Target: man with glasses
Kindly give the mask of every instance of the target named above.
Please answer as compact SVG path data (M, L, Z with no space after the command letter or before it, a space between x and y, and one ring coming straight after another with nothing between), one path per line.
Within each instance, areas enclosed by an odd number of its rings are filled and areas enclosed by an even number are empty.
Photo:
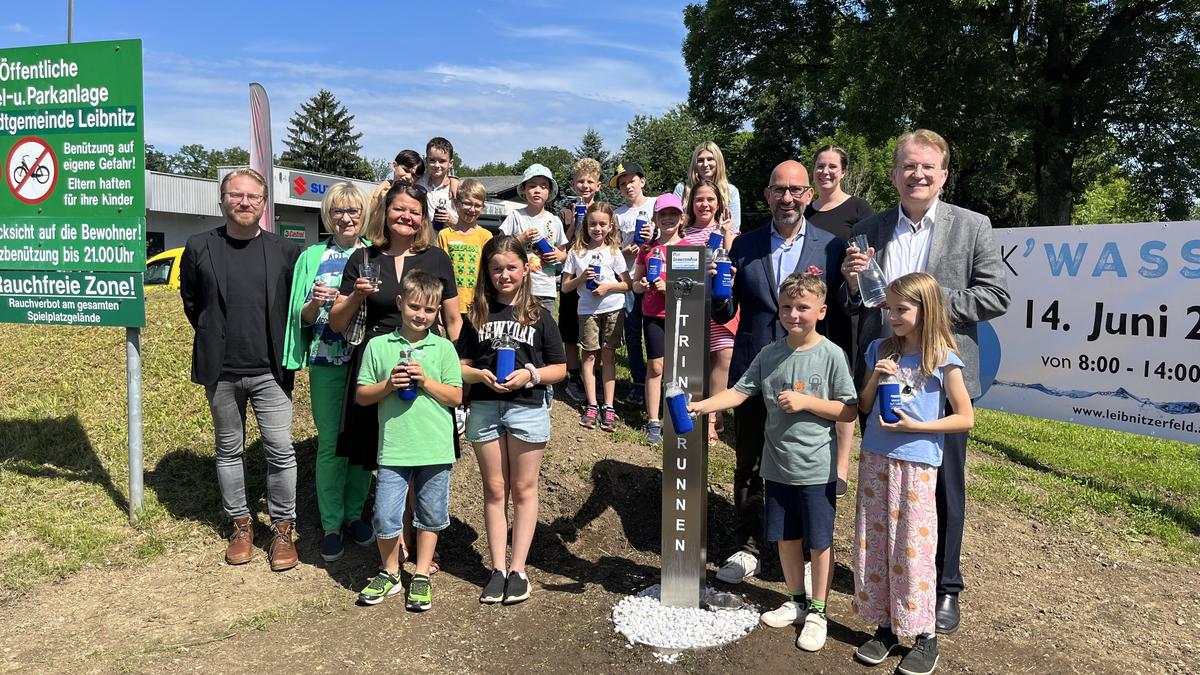
M224 557L230 565L249 563L253 555L253 526L245 488L244 465L245 407L248 400L253 406L267 463L268 508L273 534L269 552L271 570L280 571L294 567L298 560L292 539L296 506L296 459L291 437L293 371L283 368L283 345L293 271L301 250L293 243L259 227L268 194L266 182L258 172L247 168L233 171L220 182L220 203L226 225L189 238L180 263L180 288L185 314L195 330L191 380L204 386L214 423L217 473L225 511L235 526Z
M802 214L814 196L806 168L798 161L788 160L778 165L772 172L765 194L772 216L771 225L745 231L735 240L729 253L735 272L731 299L712 301L712 318L719 323L729 322L740 309L740 317L729 374L730 388L741 378L756 354L787 333L778 320L779 303L778 288L790 274L817 268L831 290L842 284L840 269L845 250L841 240L821 228L809 227ZM735 584L762 571L760 559L763 540L763 483L758 471L763 449L767 410L760 395L747 400L737 411L735 421L734 503L737 521L735 537L736 550L717 571L718 580ZM826 319L818 325L818 332L827 336L830 322L846 322L846 317L836 303L830 303Z
M864 354L871 341L891 333L882 309L864 307L859 296L858 273L866 268L869 255L876 256L888 282L912 272L927 272L941 284L958 353L964 363L963 376L972 400L981 396L977 323L1004 315L1010 302L1005 269L988 217L939 200L948 175L949 149L945 140L936 132L920 129L898 138L890 177L900 196L900 204L855 225L854 234L866 234L869 251L852 248L846 255L842 272L846 282L839 294L847 312L857 317L859 328L855 377L860 386L864 379ZM967 432L944 435L943 464L938 472L936 491L938 523L936 628L939 634L952 634L959 626L958 595L964 584L959 565L965 508L965 467Z

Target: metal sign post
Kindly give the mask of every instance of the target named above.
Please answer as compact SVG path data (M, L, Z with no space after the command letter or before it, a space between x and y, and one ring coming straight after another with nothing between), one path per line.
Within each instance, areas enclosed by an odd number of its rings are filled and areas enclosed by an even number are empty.
M707 417L696 418L691 433L679 434L665 413L662 484L662 545L661 604L670 607L698 608L706 584L707 466ZM709 314L706 248L693 246L667 248L666 275L666 342L669 354L664 370L664 385L675 381L693 399L702 398L707 393Z

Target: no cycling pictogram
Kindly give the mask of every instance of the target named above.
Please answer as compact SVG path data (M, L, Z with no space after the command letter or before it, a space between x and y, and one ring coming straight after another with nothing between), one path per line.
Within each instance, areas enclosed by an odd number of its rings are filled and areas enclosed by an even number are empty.
M27 137L14 144L6 161L6 182L9 189L18 200L27 204L36 204L45 200L53 192L58 176L57 158L47 142L37 137Z

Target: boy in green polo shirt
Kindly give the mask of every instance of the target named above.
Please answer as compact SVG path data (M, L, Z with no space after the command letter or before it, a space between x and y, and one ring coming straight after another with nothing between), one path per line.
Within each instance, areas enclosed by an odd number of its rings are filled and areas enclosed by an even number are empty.
M377 483L374 522L381 559L381 570L359 594L359 601L370 606L401 591L399 554L407 495L411 487L414 494L413 526L417 530L416 565L405 605L409 610L424 611L431 608L430 568L439 532L449 526L449 483L454 454L454 421L450 409L462 403L461 368L455 348L449 340L429 333L441 309L441 281L424 271L414 271L404 276L397 301L402 315L402 328L371 340L364 350L355 401L364 406L378 404L379 434Z

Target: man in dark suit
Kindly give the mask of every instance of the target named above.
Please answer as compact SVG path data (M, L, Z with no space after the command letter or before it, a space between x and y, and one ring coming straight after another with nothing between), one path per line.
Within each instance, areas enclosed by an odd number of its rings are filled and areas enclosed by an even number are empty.
M934 132L921 129L898 138L891 177L900 197L900 204L859 223L853 233L867 235L868 251L849 250L843 265L844 284L839 296L848 313L857 317L859 327L855 376L860 387L864 378L863 356L869 343L889 330L880 309L864 307L859 296L858 273L867 267L868 255L876 256L888 282L910 272L926 272L935 277L942 288L959 355L964 363L963 376L972 400L981 396L977 323L1004 315L1010 302L1004 267L988 217L941 201L938 197L948 175L949 149L945 140ZM959 626L958 593L964 588L959 562L965 512L965 468L967 433L945 434L943 458L937 481L938 545L936 562L939 576L937 607L937 633L950 634Z
M736 238L729 253L735 272L732 298L722 301L712 300L712 317L719 323L729 322L740 308L739 322L729 374L729 387L738 381L760 350L787 334L778 320L778 288L788 275L814 267L820 270L829 288L836 289L842 284L840 268L845 251L843 241L824 230L808 225L802 214L814 196L806 168L799 162L788 160L774 168L764 194L772 213L771 226L752 229ZM737 526L735 541L738 548L722 565L717 574L719 581L737 583L760 572L760 558L763 539L763 482L759 475L767 413L761 395L749 399L738 408L735 420L735 446L734 497ZM829 326L848 321L837 302L829 302L827 317L817 328L821 334L828 335Z
M282 351L292 274L301 249L293 243L260 228L259 223L269 197L265 179L253 169L237 169L221 181L220 203L227 224L188 239L180 264L180 289L185 313L194 330L191 381L204 386L214 422L217 472L225 511L235 524L225 555L228 564L249 563L253 554L253 529L246 494L244 472L245 407L248 400L253 406L267 462L268 507L273 535L269 550L270 568L279 572L294 567L298 560L292 539L295 519L296 459L291 437L293 372L282 368Z

